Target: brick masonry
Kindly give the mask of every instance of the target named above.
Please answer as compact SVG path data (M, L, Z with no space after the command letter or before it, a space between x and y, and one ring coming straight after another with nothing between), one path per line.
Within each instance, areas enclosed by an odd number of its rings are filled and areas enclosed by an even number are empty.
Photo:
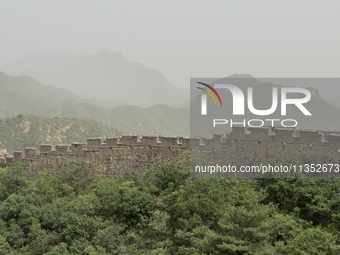
M42 144L39 149L35 148L25 148L23 152L17 150L13 156L9 155L0 158L0 166L4 167L15 162L21 162L29 169L38 171L42 170L55 171L64 168L73 160L82 160L88 162L98 172L114 177L120 176L125 170L132 170L138 172L144 172L149 169L168 164L176 164L183 159L183 155L188 155L189 151L204 152L210 162L219 163L238 165L247 164L249 165L263 163L274 157L281 156L294 156L302 163L340 163L340 132L331 132L277 128L250 128L234 127L232 132L228 133L226 137L215 135L212 139L175 137L125 135L118 137L103 139L87 139L87 143L75 143L63 145L56 145Z

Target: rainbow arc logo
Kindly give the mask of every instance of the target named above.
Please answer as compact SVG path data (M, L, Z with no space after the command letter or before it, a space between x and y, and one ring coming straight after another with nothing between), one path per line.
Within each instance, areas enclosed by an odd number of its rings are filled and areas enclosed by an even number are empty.
M218 99L219 103L222 107L222 104L223 106L221 98L219 94L211 85L201 82L197 82L197 83L206 87L207 88L198 87L196 88L201 90L204 91L207 95L211 96L210 97L213 101L215 105L217 105L217 101L216 98Z

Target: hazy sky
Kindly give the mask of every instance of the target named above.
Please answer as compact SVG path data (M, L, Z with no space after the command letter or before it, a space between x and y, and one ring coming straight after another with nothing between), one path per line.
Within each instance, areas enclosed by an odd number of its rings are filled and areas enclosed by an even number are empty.
M86 53L96 53L105 49L122 52L129 60L140 62L165 74L172 83L183 86L188 85L190 77L219 77L237 73L248 73L258 77L340 77L340 0L334 0L247 0L209 0L204 1L192 0L173 0L169 1L155 0L123 1L103 0L0 0L0 64L9 61L33 50L47 50L53 52Z

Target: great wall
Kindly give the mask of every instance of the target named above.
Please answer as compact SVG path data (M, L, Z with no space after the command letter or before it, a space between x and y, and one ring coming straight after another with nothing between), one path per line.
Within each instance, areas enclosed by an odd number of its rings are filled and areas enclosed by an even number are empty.
M9 155L0 158L0 166L4 167L15 162L22 162L28 169L37 170L57 171L69 164L70 160L74 159L86 161L98 172L114 177L120 175L126 170L133 170L139 172L143 172L149 169L168 164L176 164L186 152L195 151L204 151L213 162L217 162L222 158L228 161L224 163L236 165L245 164L251 165L265 162L272 157L290 155L298 158L301 163L340 163L340 132L332 132L305 130L299 130L283 128L251 128L235 127L225 138L221 135L214 135L212 139L175 137L149 136L124 135L119 137L100 139L87 139L87 143L73 143L69 145L52 145L42 144L39 149L33 148L25 148L23 152L17 150L13 156Z

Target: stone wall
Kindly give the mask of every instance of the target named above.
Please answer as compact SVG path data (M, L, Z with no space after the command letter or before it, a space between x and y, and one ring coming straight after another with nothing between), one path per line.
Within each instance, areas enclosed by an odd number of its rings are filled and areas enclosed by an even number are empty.
M188 150L189 146L189 139L180 137L141 136L123 136L114 138L100 139L87 139L87 143L77 143L58 145L42 144L39 149L33 148L25 148L23 152L19 151L14 152L14 156L9 155L0 159L0 165L5 166L14 162L23 162L27 168L34 170L45 170L54 172L64 168L73 160L81 160L87 162L99 172L113 177L121 175L125 170L132 170L140 172L163 165L172 164L178 161L183 151Z
M132 170L138 172L143 172L149 169L168 164L175 164L183 157L183 152L196 151L204 151L210 158L212 162L216 162L223 157L225 163L234 165L247 164L251 165L265 162L269 159L280 155L285 156L295 156L303 163L340 163L340 132L328 132L290 129L284 128L248 128L234 127L232 132L225 137L216 134L212 139L196 138L191 139L180 137L145 136L136 136L130 135L104 139L88 139L86 143L75 143L63 145L56 145L42 144L39 149L33 148L25 148L23 152L18 151L12 156L0 157L0 166L5 166L15 162L23 162L28 169L38 170L57 171L68 165L72 159L85 160L99 172L114 177L121 175L126 170Z

